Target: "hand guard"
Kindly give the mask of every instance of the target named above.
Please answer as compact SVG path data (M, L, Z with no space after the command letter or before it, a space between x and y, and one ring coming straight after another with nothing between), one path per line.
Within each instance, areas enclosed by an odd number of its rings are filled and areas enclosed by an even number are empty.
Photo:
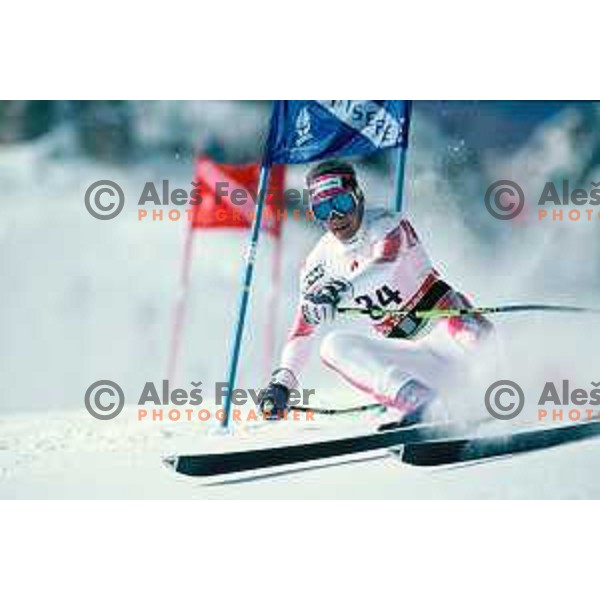
M306 299L302 302L301 309L304 320L310 325L318 325L322 323L330 323L335 319L336 307L331 304L318 304Z
M352 286L348 281L341 279L330 279L310 292L306 294L305 298L316 304L328 304L337 306L343 297L351 291Z
M302 305L302 310L305 321L312 325L317 325L324 322L329 323L334 320L338 304L339 304L343 297L351 291L352 287L350 283L341 279L330 279L322 285L305 295Z
M262 414L269 420L275 420L283 418L284 413L287 408L289 399L289 389L283 385L276 383L270 383L267 388L265 388L261 394L259 407Z

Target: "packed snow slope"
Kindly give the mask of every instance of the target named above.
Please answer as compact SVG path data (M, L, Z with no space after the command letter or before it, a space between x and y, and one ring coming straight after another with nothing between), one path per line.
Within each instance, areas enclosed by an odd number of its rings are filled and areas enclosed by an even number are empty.
M338 465L291 472L263 478L250 477L239 482L211 483L175 474L161 463L160 457L176 451L196 451L209 444L203 431L188 425L153 424L141 425L135 418L122 415L107 426L81 414L59 412L50 417L19 416L5 419L0 427L0 498L111 499L129 498L144 499L172 498L189 499L377 499L552 498L600 498L600 481L596 475L600 452L599 441L589 441L491 462L484 462L464 467L422 468L405 465L392 456L369 456L357 462L344 461Z

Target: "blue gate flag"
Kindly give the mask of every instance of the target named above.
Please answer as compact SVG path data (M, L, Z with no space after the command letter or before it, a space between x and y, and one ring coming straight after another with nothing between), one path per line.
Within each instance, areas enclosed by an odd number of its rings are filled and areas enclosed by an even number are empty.
M330 157L342 157L364 155L388 148L407 147L410 116L410 101L394 100L310 100L306 101L274 101L269 139L267 149L267 162L274 164L294 164L310 162Z

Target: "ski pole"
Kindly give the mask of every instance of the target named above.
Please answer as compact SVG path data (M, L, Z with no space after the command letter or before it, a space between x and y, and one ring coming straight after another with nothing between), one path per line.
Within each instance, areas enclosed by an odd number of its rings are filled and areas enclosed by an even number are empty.
M562 305L530 304L522 304L520 305L509 305L493 307L475 307L453 308L421 310L414 311L399 309L393 309L353 307L338 307L337 311L344 314L357 315L367 315L377 319L387 316L406 317L410 315L417 318L431 319L453 317L507 313L535 311L552 312L575 313L600 314L600 309Z
M382 413L387 410L383 404L377 403L373 403L345 408L325 408L306 406L290 406L288 410L300 412L311 412L315 414L328 415L335 415L352 414L370 411Z
M264 207L270 169L270 164L264 159L261 167L258 186L257 203L252 225L251 236L246 255L246 261L237 319L235 326L232 346L230 352L227 381L228 381L227 393L224 405L224 418L222 424L224 430L228 431L231 412L231 399L236 380L237 372L243 339L243 335L253 276L261 224L261 219Z

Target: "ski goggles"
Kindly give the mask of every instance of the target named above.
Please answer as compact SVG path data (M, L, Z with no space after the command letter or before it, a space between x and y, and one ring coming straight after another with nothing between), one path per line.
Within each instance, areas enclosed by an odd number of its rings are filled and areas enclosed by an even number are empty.
M344 216L350 214L355 210L357 205L354 197L351 193L344 192L321 200L317 202L312 201L311 208L316 220L327 222L335 211L340 216Z

